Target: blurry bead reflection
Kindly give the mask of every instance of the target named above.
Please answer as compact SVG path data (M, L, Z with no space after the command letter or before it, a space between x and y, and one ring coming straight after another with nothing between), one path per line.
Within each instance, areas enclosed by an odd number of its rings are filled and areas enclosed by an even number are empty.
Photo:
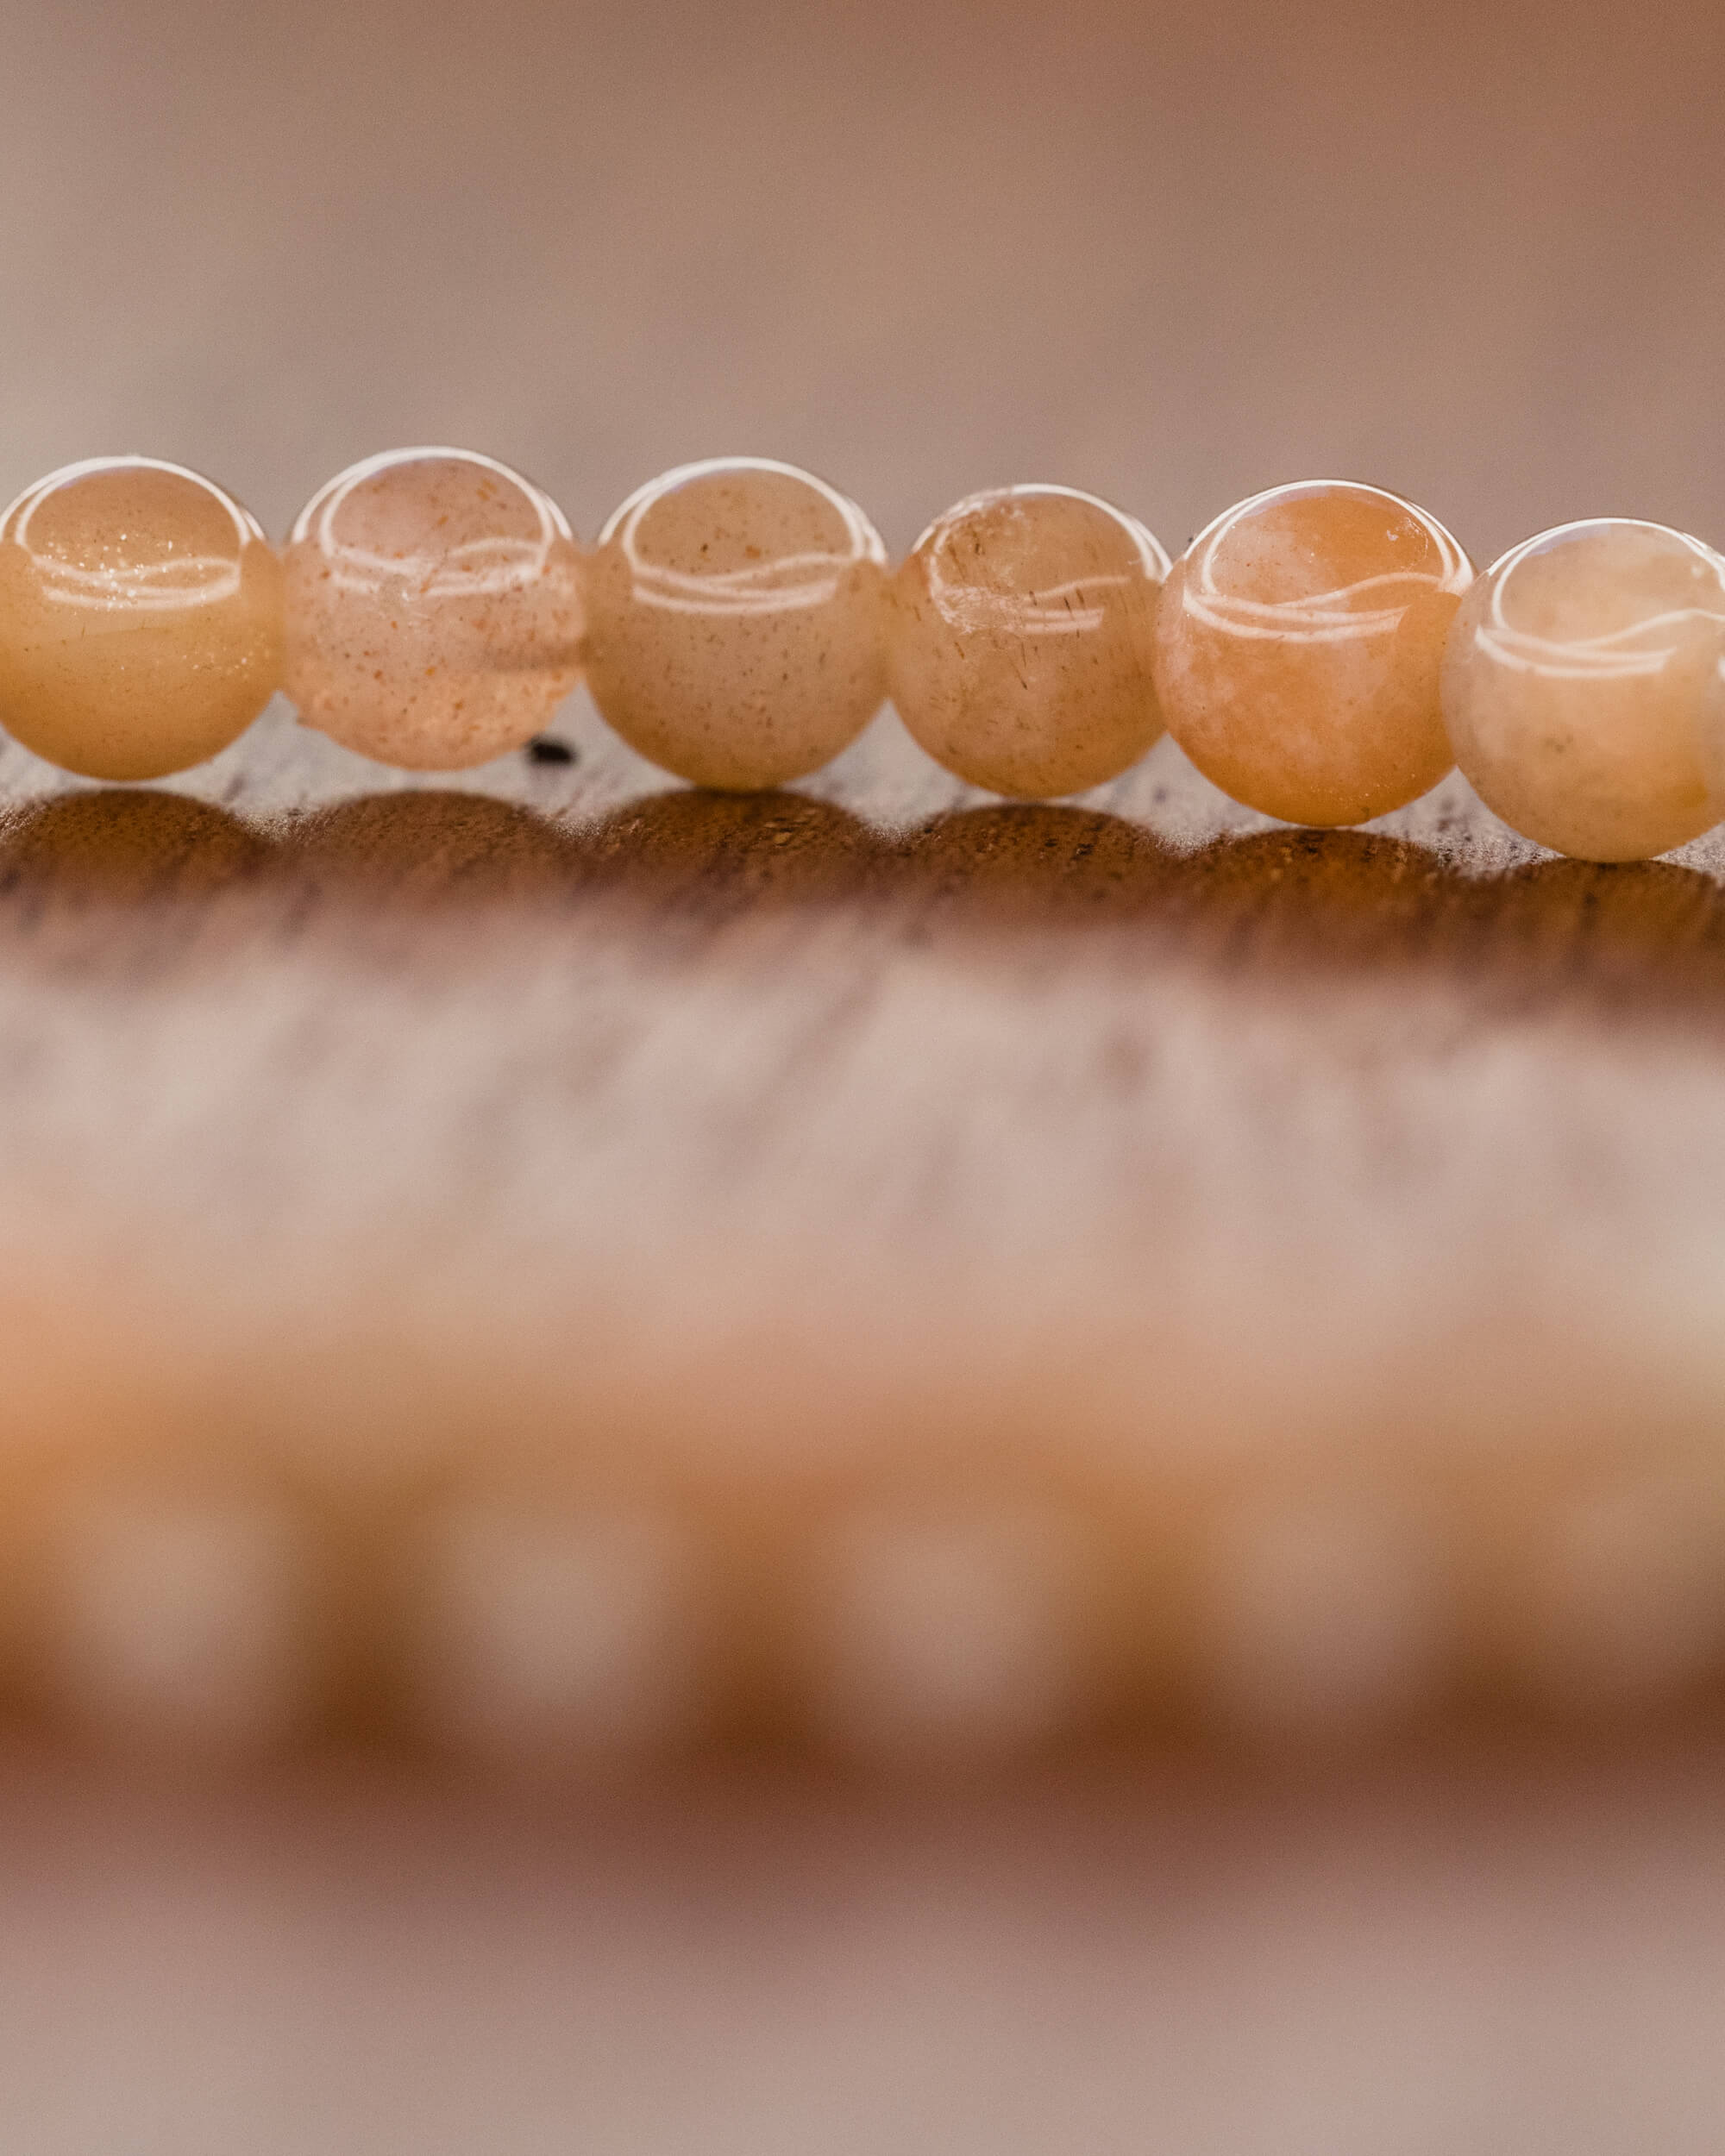
M299 1734L316 1707L323 1625L320 1566L304 1524L288 1506L248 1492L189 1493L93 1486L68 1507L55 1542L47 1651L50 1690L72 1722L97 1739L135 1751L229 1757L273 1749Z
M982 1764L1042 1745L1075 1720L1084 1701L1083 1585L1088 1551L1083 1532L1063 1515L1032 1509L944 1518L865 1513L836 1521L810 1552L812 1597L805 1637L815 1723L841 1751L890 1764Z
M573 1515L553 1507L467 1502L451 1506L428 1523L419 1623L415 1634L411 1681L425 1728L440 1741L499 1764L525 1767L599 1764L637 1754L686 1734L699 1715L694 1579L699 1560L679 1523L652 1512Z

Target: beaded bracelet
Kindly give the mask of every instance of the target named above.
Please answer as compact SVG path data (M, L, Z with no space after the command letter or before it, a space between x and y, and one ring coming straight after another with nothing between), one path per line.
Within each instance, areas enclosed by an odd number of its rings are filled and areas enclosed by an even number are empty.
M1352 482L1309 481L1259 493L1215 519L1175 563L1138 521L1093 496L1055 486L1014 486L966 498L934 521L896 573L863 511L812 474L763 459L724 459L676 468L631 495L584 555L555 502L508 467L467 451L389 452L350 467L312 498L278 556L254 517L218 486L179 467L136 456L72 465L32 486L0 517L0 719L20 743L72 772L120 782L165 776L219 752L284 688L305 721L355 751L411 769L462 769L527 743L584 673L600 714L640 754L697 786L752 791L806 776L847 747L889 695L911 734L943 766L974 785L1019 799L1062 797L1116 777L1167 730L1206 776L1245 805L1297 824L1353 825L1408 804L1458 765L1489 806L1527 838L1599 862L1646 858L1699 837L1725 805L1725 559L1690 536L1640 520L1567 523L1515 547L1481 577L1441 523L1396 495Z

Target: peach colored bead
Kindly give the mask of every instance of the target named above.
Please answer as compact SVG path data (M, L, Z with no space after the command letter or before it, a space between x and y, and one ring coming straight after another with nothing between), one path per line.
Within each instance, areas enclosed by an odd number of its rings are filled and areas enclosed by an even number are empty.
M287 691L306 723L364 755L407 768L448 770L474 766L520 746L539 731L579 680L583 622L580 555L564 517L547 495L507 467L477 454L446 448L386 452L345 470L317 494L297 519L285 555L287 581Z
M1506 554L1468 594L1452 631L1443 677L1443 706L1458 765L1489 806L1525 837L1571 856L1604 862L1649 857L1697 837L1721 816L1725 783L1725 559L1695 540L1659 525L1631 520L1591 520L1547 531Z
M1077 793L1116 775L1143 755L1163 730L1151 673L1155 600L1170 564L1157 540L1134 519L1096 498L1063 487L1028 484L978 494L950 509L925 532L894 580L888 633L888 680L893 700L908 730L935 760L969 782L1008 796L1037 799Z
M859 507L811 474L768 461L737 458L680 467L644 486L612 516L589 565L590 687L600 713L635 749L663 768L702 786L740 792L772 787L815 770L847 747L885 698L885 549Z
M57 471L27 491L0 517L0 721L23 745L71 772L116 782L154 779L194 765L223 749L255 718L280 683L283 609L281 566L254 519L215 483L174 465L132 456L91 461Z
M1167 727L1201 773L1239 802L1289 822L1323 826L1358 824L1404 805L1433 787L1453 762L1442 724L1438 688L1445 635L1473 570L1453 536L1423 511L1383 490L1346 482L1315 481L1279 487L1242 502L1208 526L1170 573L1157 613L1156 676Z

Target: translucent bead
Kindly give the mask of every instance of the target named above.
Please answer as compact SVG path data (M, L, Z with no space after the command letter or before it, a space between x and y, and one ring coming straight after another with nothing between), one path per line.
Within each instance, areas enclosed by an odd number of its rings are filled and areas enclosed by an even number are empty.
M1452 764L1439 705L1444 637L1473 572L1460 546L1432 517L1396 496L1367 486L1320 480L1279 487L1234 506L1201 534L1171 572L1158 610L1156 675L1167 727L1201 772L1247 806L1294 823L1331 827L1360 823L1406 804L1430 788Z
M450 448L386 452L348 468L315 495L295 523L287 548L287 691L306 723L359 753L406 768L450 770L477 765L520 746L538 732L579 680L583 628L580 555L561 511L540 489L499 462Z
M1524 836L1568 855L1603 862L1650 857L1698 836L1720 816L1725 775L1725 560L1694 539L1654 523L1601 519L1568 524L1523 542L1492 567L1465 599L1451 635L1443 679L1443 707L1458 765L1490 807Z
M213 482L169 463L133 457L91 461L57 471L27 491L0 517L0 722L25 746L69 771L108 780L151 780L191 766L225 749L258 714L280 683L283 609L281 567L254 518Z
M888 636L888 680L894 705L910 732L936 761L971 783L1006 795L1038 799L1076 793L1118 774L1144 754L1163 730L1151 673L1156 597L1170 565L1159 542L1136 520L1094 497L1056 486L1019 486L976 495L948 510L920 538L894 580Z
M641 488L612 516L589 565L590 687L601 714L644 757L700 786L739 792L772 787L817 769L854 740L885 697L885 548L857 505L808 473L764 460L730 459L677 468Z

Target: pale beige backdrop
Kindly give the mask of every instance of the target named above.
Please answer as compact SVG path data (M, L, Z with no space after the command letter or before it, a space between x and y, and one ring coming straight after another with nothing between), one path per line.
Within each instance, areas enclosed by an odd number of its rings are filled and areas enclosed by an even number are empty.
M1606 511L1655 517L1725 538L1719 347L1725 325L1725 172L1717 153L1725 27L1706 0L1631 11L1602 0L1438 0L1420 8L1343 0L1226 0L1208 8L1120 0L892 0L873 6L421 0L162 0L48 9L9 1L0 14L0 494L73 456L136 447L212 470L279 529L317 483L353 457L392 443L451 438L518 461L554 491L587 534L630 486L673 461L741 449L808 462L858 494L897 547L958 494L1009 479L1051 478L1117 495L1175 544L1235 498L1281 479L1336 473L1404 489L1448 520L1478 557L1562 518Z
M1659 517L1724 542L1725 15L1714 4L1223 4L555 5L184 0L54 7L0 2L0 498L72 457L135 448L210 469L277 529L333 470L385 445L448 438L515 461L556 492L586 535L635 483L675 461L739 449L807 462L859 496L896 548L959 493L1014 478L1064 480L1119 498L1174 545L1254 487L1324 473L1388 483L1429 505L1482 560L1542 524L1601 511ZM189 1799L106 1786L59 1762L9 1760L0 1777L0 2146L25 2156L1714 2156L1725 2140L1725 1758L1695 1732L1591 1758L1527 1741L1295 1782L1140 1764L958 1796L712 1783L636 1800L511 1804L361 1765ZM73 1087L66 1125L103 1104Z

